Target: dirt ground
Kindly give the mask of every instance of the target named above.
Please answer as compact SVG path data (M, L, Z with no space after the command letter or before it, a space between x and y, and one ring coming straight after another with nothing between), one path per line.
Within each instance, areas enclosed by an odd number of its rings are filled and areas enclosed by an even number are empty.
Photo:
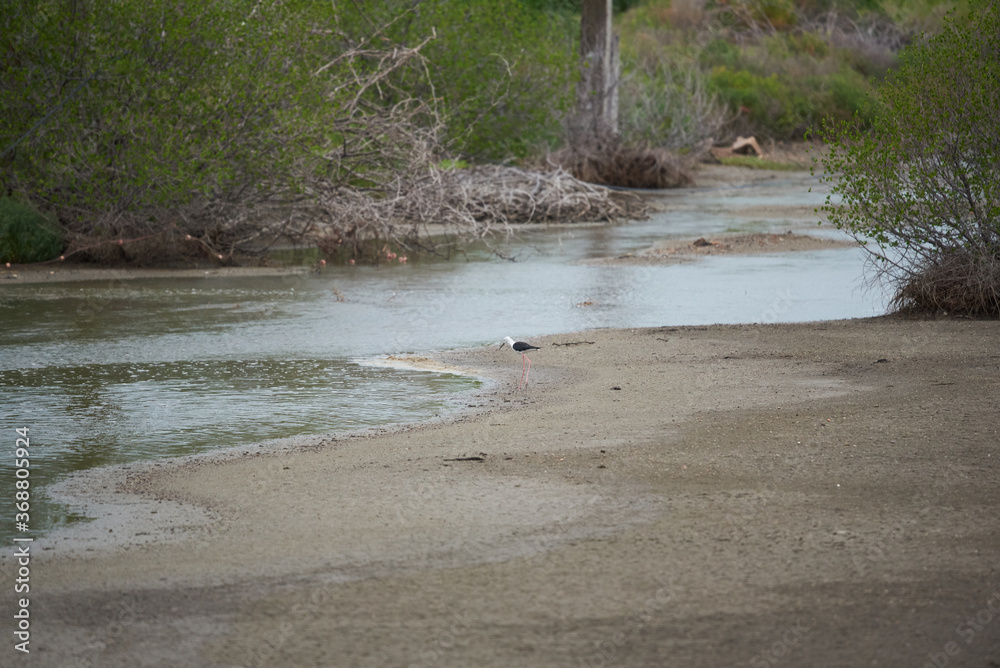
M783 233L732 234L698 238L693 240L667 241L637 253L627 253L616 257L587 260L586 264L603 264L607 265L624 264L671 264L694 261L710 255L720 255L751 254L821 250L854 246L857 243L796 233L790 231Z
M885 666L1000 666L1000 322L886 318L818 323L593 331L538 339L527 390L516 389L521 370L516 354L493 347L442 354L439 360L499 378L497 385L468 397L469 412L451 421L365 435L275 443L222 456L132 466L103 473L104 495L118 500L106 517L75 534L59 534L35 543L31 568L31 655L0 648L1 665L74 666ZM11 548L2 550L4 610L13 610ZM12 615L4 612L2 631L10 643Z

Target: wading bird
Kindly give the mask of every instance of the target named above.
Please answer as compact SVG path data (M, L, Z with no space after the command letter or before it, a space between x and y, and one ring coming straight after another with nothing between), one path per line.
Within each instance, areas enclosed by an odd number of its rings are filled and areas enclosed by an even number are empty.
M522 376L518 386L521 390L522 384L526 386L528 374L529 374L531 362L526 356L527 351L540 348L521 341L515 342L511 337L506 336L498 349L502 349L504 345L509 345L512 350L522 354Z

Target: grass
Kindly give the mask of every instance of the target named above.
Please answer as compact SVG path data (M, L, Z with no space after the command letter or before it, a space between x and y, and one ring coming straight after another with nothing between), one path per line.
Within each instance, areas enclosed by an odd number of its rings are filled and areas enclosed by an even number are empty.
M63 247L63 241L56 227L46 218L33 209L9 197L0 197L0 262L23 263L31 263L49 260L59 255Z
M808 165L804 165L792 162L784 162L765 159L752 156L730 156L719 158L719 160L723 165L765 170L786 171L806 171L809 169Z

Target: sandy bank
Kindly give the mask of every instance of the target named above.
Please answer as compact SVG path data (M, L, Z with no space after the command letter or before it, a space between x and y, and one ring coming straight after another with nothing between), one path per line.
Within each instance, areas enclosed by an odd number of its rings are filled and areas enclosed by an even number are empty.
M145 499L200 509L168 541L106 549L95 535L93 551L64 551L57 536L32 572L32 620L38 627L36 665L173 666L287 665L292 666L513 666L922 665L954 641L966 666L1000 661L1000 613L964 634L955 626L982 610L1000 609L1000 487L1000 322L883 319L794 325L603 330L539 339L528 391L515 390L521 362L510 351L487 348L442 354L440 362L496 375L501 389L469 398L477 414L393 433L324 439L147 468L120 481L122 488ZM136 533L145 530L139 516L127 529Z
M823 238L789 232L764 234L765 233L721 235L681 241L666 241L637 253L629 253L615 257L586 260L586 264L616 265L621 264L671 264L694 261L708 256L723 255L750 255L770 253L797 252L855 247L857 243L835 239Z

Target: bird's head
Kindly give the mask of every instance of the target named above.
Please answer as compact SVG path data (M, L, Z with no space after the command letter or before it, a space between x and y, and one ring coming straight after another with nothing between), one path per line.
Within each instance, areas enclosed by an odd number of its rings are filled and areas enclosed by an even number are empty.
M497 350L502 349L506 344L512 348L513 348L514 341L508 336L506 336L501 344Z

